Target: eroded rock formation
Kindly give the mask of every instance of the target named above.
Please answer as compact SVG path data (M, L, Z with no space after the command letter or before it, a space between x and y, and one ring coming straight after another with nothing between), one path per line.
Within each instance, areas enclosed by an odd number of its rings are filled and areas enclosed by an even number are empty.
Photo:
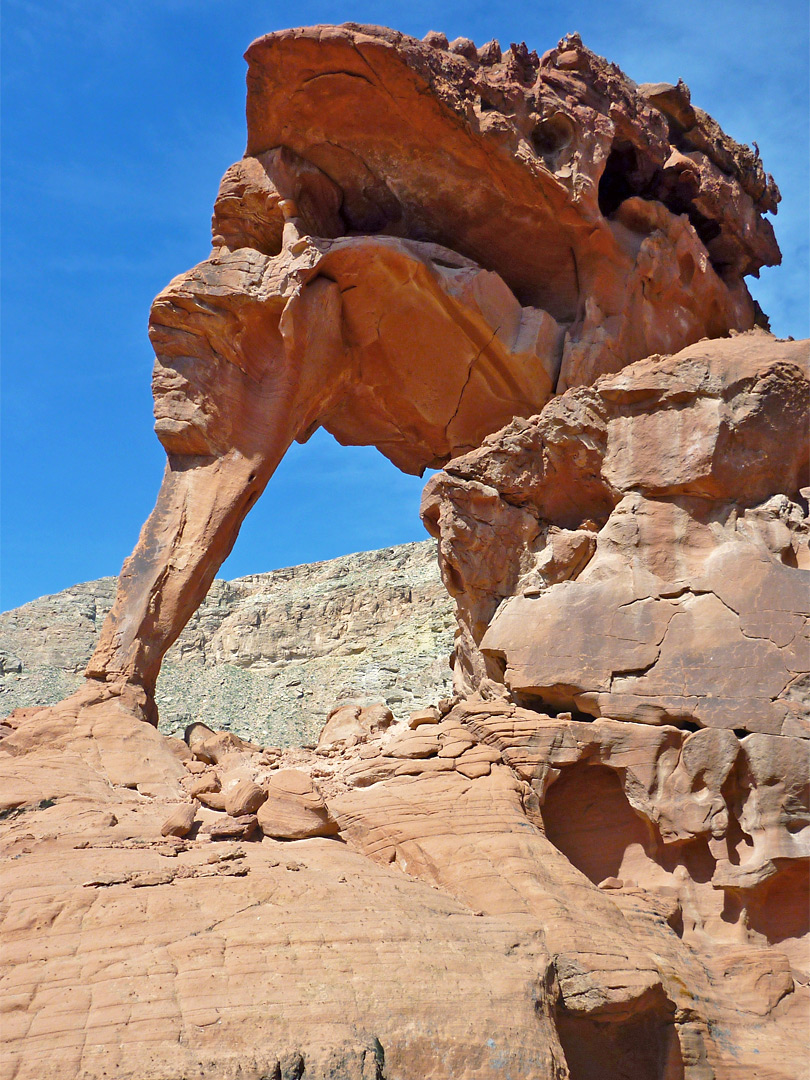
M65 1076L161 1078L190 1075L386 1078L531 1076L551 1080L801 1078L808 1004L806 875L799 859L807 830L806 783L796 739L605 720L588 723L504 702L469 699L446 711L421 709L409 725L361 715L327 736L317 751L265 749L195 724L186 744L160 735L120 704L100 703L78 710L72 721L56 709L14 718L0 757L6 887L2 904L4 952L10 963L2 985L9 1074L19 1080L41 1075L42 1059L57 1053Z
M423 520L439 539L444 580L458 604L457 690L468 693L491 679L509 689L518 700L644 723L674 722L779 735L807 735L809 670L807 627L810 599L807 503L800 489L808 482L809 350L806 342L780 342L758 332L717 342L703 341L670 358L653 357L557 398L535 417L516 420L469 455L458 457L428 482L423 499Z
M429 35L423 43L374 27L286 31L257 41L248 51L248 155L226 174L215 209L213 256L169 285L152 309L157 430L170 458L157 506L125 568L85 686L59 706L13 713L0 740L4 848L13 881L3 896L4 932L16 962L2 987L13 1080L37 1078L49 1053L73 1076L173 1080L190 1075L279 1080L490 1080L507 1075L544 1080L788 1080L802 1075L808 1003L807 546L807 343L779 342L760 329L742 277L779 258L765 213L779 196L757 159L691 105L685 86L637 86L570 37L545 55ZM406 470L447 463L425 488L424 520L438 540L441 574L458 608L454 695L396 722L385 705L349 705L331 715L315 750L264 748L197 722L180 742L151 728L156 674L286 447L320 423L345 441L372 443Z
M100 683L136 686L149 714L161 659L203 597L247 513L291 442L322 425L344 442L375 445L401 468L417 472L468 451L516 415L533 415L554 393L657 352L673 352L700 338L751 328L757 316L742 277L780 258L765 211L775 210L778 193L757 159L691 106L685 88L638 87L572 37L540 58L521 47L467 55L377 28L352 26L281 32L259 40L248 50L248 154L226 173L214 208L212 256L171 283L153 305L149 331L157 356L154 378L156 429L169 459L157 505L121 575L117 601L87 672Z

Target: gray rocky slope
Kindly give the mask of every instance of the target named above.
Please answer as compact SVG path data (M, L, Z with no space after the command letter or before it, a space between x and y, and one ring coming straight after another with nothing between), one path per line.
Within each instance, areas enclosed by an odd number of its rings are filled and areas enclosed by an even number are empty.
M162 730L172 734L196 719L266 745L295 745L315 741L330 709L341 702L387 703L397 718L449 694L452 680L449 663L455 625L452 604L440 581L434 541L429 540L231 580L216 580L203 603L166 657L156 691ZM0 717L16 707L56 703L77 687L115 593L114 577L78 585L0 615Z

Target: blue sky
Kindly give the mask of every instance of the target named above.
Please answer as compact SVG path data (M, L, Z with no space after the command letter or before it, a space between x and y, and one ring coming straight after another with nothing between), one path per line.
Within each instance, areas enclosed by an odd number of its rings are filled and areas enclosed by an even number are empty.
M780 335L808 336L808 14L805 0L683 2L545 3L303 2L292 4L224 0L2 0L2 572L0 606L5 609L80 581L118 572L153 504L165 458L151 430L151 351L145 331L150 301L170 278L208 255L210 212L221 174L245 149L243 50L258 35L289 25L354 21L386 24L420 37L431 28L485 42L523 40L541 52L571 30L638 81L686 80L697 103L742 143L756 141L784 196L775 224L785 262L750 285ZM229 577L425 537L417 512L422 481L400 474L373 449L343 449L321 431L304 447L294 446L251 515L222 573Z

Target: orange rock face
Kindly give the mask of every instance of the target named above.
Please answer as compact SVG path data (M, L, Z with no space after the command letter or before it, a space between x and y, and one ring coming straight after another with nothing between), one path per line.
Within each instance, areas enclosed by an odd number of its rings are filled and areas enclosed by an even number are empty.
M752 152L727 138L681 86L637 86L571 36L543 56L431 34L423 43L380 28L349 25L273 33L248 49L248 154L225 174L214 209L212 257L170 283L152 307L156 429L169 458L157 505L122 572L117 599L81 690L53 709L18 709L0 729L4 1075L19 1080L58 1075L126 1080L426 1080L792 1080L806 1074L802 1043L808 1019L808 689L808 343L776 341L761 329L742 277L780 258L765 214L779 195ZM458 607L454 696L396 722L384 706L344 707L329 717L316 749L267 750L197 722L180 742L155 731L154 685L163 655L199 602L286 448L321 424L345 442L373 444L404 470L446 465L426 486L422 517L438 541L443 578Z
M169 457L156 507L121 575L117 600L87 672L90 679L137 683L151 700L160 660L206 592L242 521L290 444L322 425L344 443L373 444L402 469L419 473L473 448L517 415L533 415L556 393L654 353L674 352L701 338L753 327L757 316L742 277L780 259L766 211L775 210L779 193L751 151L736 144L690 102L686 88L636 87L615 67L588 51L575 35L539 58L517 45L502 56L500 49L444 48L440 39L421 42L382 28L351 26L284 31L260 39L249 48L247 155L226 172L214 209L211 258L171 282L153 305L149 331L157 357L153 382L157 433Z
M670 358L651 358L559 397L531 420L518 420L428 481L423 500L423 519L439 540L443 577L458 603L460 634L456 655L456 689L467 693L491 679L521 702L644 723L673 723L790 736L807 735L809 532L802 486L808 483L807 419L810 412L810 351L806 342L778 342L761 331L719 342L701 342Z
M225 791L240 792L250 783L265 795L256 817L200 807L184 788L201 761L123 710L115 697L77 712L70 704L11 720L11 732L0 743L1 853L4 865L2 1002L7 1076L39 1077L43 1059L58 1054L63 1076L154 1080L192 1075L257 1079L268 1076L389 1078L530 1076L550 1080L635 1077L644 1080L801 1076L801 1046L807 1018L807 878L801 867L807 781L795 739L604 720L589 723L497 701L467 699L434 724L370 731L364 743L275 753L244 747L207 766ZM268 835L276 825L307 839L281 841Z

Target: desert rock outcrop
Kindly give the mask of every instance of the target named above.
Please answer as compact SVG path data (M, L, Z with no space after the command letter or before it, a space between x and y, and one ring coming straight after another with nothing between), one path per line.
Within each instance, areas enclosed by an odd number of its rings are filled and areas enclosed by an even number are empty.
M520 701L643 723L672 722L777 735L807 735L809 663L807 625L810 608L810 530L802 487L808 483L807 421L810 414L810 350L805 342L779 342L760 331L719 342L703 341L670 358L653 357L557 398L535 417L515 420L471 454L457 458L427 483L422 517L439 541L443 577L457 604L460 625L456 656L456 690L469 693L488 681L506 688Z
M0 744L6 889L2 905L4 952L12 960L2 986L10 1077L28 1078L57 1047L67 1075L154 1078L189 1074L264 1077L294 1060L300 1077L494 1077L507 1068L519 1076L655 1080L798 1076L808 1004L806 874L801 873L802 833L807 831L806 783L795 739L604 720L581 722L500 701L465 700L434 723L392 725L351 746L262 751L225 733L184 743L162 736L110 700L70 714L53 709L11 719L12 731ZM258 815L235 816L194 802L185 779L209 775L222 790L263 790ZM279 823L312 838L281 841L268 836ZM185 807L184 838L170 828Z
M322 425L343 442L375 445L399 467L416 473L470 450L516 415L532 415L556 393L657 352L673 352L699 339L752 328L758 317L742 278L780 260L766 212L775 210L779 194L756 156L724 135L711 119L691 106L686 88L638 87L572 36L540 57L521 46L478 54L376 28L350 25L275 32L248 49L248 153L226 173L214 210L212 256L170 283L153 304L149 331L156 354L153 383L156 429L169 458L157 503L119 580L117 597L86 673L99 685L135 684L143 691L145 715L155 721L154 690L162 658L202 600L249 510L289 446Z
M769 223L779 195L755 154L726 137L680 85L637 86L571 36L544 55L432 33L421 43L388 30L353 25L269 34L248 49L248 154L225 174L215 208L212 257L168 285L152 309L157 430L169 457L158 503L122 576L84 685L59 705L16 709L0 729L0 843L9 882L0 905L10 965L0 985L9 1078L33 1080L51 1060L82 1080L175 1080L192 1075L237 1080L496 1080L794 1080L807 1074L802 1042L808 1020L808 689L807 343L778 341L762 330L742 277L779 260ZM457 609L453 694L404 712L339 693L316 745L272 747L198 717L179 740L155 730L155 680L164 654L183 629L286 447L321 423L345 442L372 443L405 470L445 464L426 486L422 517L438 542L440 571ZM275 638L251 622L256 658Z

